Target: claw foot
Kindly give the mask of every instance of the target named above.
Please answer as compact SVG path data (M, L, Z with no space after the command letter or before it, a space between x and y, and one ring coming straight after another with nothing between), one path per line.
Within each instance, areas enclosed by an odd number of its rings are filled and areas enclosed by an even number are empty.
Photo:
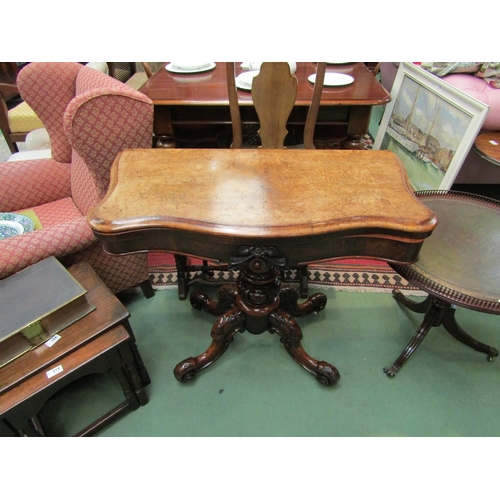
M389 377L393 378L397 373L399 370L399 368L398 368L393 365L392 366L387 368L387 367L383 369L384 373L386 373Z

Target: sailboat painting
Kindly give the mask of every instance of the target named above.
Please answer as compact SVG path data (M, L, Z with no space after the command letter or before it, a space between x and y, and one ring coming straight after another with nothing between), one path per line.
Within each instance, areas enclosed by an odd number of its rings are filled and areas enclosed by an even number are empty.
M416 65L409 63L401 63L391 93L391 101L386 108L374 144L374 149L391 150L399 157L406 169L410 183L414 191L442 189L450 189L479 131L488 111L488 106L472 98Z

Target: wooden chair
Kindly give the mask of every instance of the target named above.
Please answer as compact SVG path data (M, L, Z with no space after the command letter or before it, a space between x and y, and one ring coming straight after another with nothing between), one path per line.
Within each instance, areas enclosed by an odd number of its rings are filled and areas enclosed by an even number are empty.
M28 105L20 99L18 89L16 84L0 83L0 129L3 135L11 153L15 153L20 152L16 142L25 142L29 132L43 128L43 123Z
M258 131L261 141L261 147L268 149L278 149L285 148L285 139L288 133L287 126L287 121L293 109L296 100L298 84L297 78L291 74L290 67L287 62L270 63L266 62L261 65L260 72L253 80L251 93L254 106L258 115L260 127ZM307 149L315 149L314 142L314 132L320 104L326 67L326 63L318 63L316 77L313 94L306 119L303 137L303 143L298 146ZM235 62L226 63L227 82L233 137L232 148L236 149L244 147L243 143L242 124L235 75ZM185 256L175 256L178 279L179 298L184 299L187 295L187 288L189 284L189 273L199 271L211 275L213 271L206 260L201 266L191 265ZM305 299L308 295L308 289L307 266L303 265L297 268L300 285L300 296ZM217 266L217 269L224 269L228 266Z
M288 133L286 124L295 104L298 83L296 77L291 74L289 63L262 63L259 74L254 78L251 92L253 101L259 120L260 128L258 132L261 139L262 148L285 148L285 139ZM316 83L314 87L312 99L309 108L304 130L303 144L306 149L314 149L313 137L323 88L324 75L326 70L326 63L318 63ZM233 134L233 148L242 148L242 127L235 76L235 62L229 62L226 66L228 91Z
M150 62L131 63L115 62L108 62L110 76L116 78L135 90L139 90L147 81L164 63ZM142 67L142 72L138 67L139 63Z

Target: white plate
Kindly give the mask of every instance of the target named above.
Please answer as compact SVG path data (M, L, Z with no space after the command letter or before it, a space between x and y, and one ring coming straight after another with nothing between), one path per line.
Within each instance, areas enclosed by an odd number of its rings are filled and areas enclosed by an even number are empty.
M210 62L203 62L172 62L171 64L176 68L182 70L196 70L205 68L211 63Z
M4 221L0 221L0 239L3 239L18 235L23 234L24 230L23 226L19 222L3 220Z
M253 70L255 71L250 71L244 72L238 75L235 80L236 86L238 88L245 90L251 90L254 77L259 74L259 70Z
M191 67L187 68L184 67L182 68L177 65L181 65L185 64L187 65L190 63L170 63L166 65L165 69L170 72L177 73L187 74L203 72L213 70L216 66L216 62L211 62L209 63L191 63ZM194 69L193 65L198 67L195 68Z
M324 82L324 86L342 86L350 84L355 80L352 76L340 73L325 73ZM308 77L309 82L313 84L315 83L316 75L317 74L313 74Z
M34 229L34 222L29 218L21 214L14 213L10 213L0 212L0 240L8 237L33 231Z
M338 65L353 64L352 62L326 62L326 64L333 65Z
M242 69L247 70L260 70L260 68L262 64L262 62L242 62L240 66ZM293 75L296 72L297 66L296 62L288 62L288 63L290 67L290 71Z

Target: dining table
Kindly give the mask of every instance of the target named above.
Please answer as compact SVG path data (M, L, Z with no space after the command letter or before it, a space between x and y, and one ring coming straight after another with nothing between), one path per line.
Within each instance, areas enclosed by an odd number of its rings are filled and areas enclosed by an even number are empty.
M389 151L266 149L151 148L147 149L127 149L117 155L112 167L108 193L87 217L89 225L107 252L114 254L155 251L162 251L224 263L239 272L236 283L222 285L217 291L217 301L197 289L190 294L192 307L218 316L211 330L212 341L206 351L179 362L174 370L175 378L184 383L216 361L227 349L237 331L260 334L266 331L277 334L289 355L323 385L335 385L341 377L337 368L328 362L314 359L301 347L302 331L295 318L323 310L326 305L326 295L317 291L301 302L294 285L281 283L284 269L316 261L350 257L373 258L395 263L414 263L424 241L438 224L434 213L416 198L410 186L404 166L396 155Z
M230 146L231 122L225 62L209 63L206 70L180 72L170 63L166 63L139 89L154 102L154 131L156 147L175 147L176 143L183 147L199 147L204 135L209 147ZM391 96L365 64L361 62L328 63L314 138L315 146L322 149L363 149L364 144L362 140L368 129L372 107L390 103ZM313 91L312 75L316 73L316 62L297 62L294 74L298 81L297 99L287 124L290 134L301 137ZM237 93L243 126L258 126L258 118L253 105L250 89L239 89ZM236 63L236 77L247 70L247 66ZM230 138L228 143L219 140L222 135ZM340 80L328 77L333 74L340 75Z

